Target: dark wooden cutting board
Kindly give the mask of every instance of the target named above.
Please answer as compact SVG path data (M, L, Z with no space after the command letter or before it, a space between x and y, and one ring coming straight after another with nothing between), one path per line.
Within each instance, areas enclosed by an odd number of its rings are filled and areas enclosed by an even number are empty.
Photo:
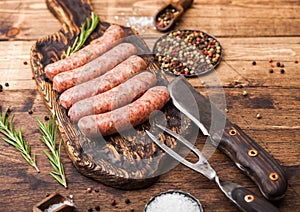
M89 139L78 129L76 125L69 120L66 110L58 104L59 94L52 89L52 83L45 77L44 68L47 64L52 63L60 59L60 55L71 45L80 31L80 26L91 13L92 9L91 4L89 0L45 0L49 9L57 19L61 22L62 26L60 30L38 40L33 45L31 51L31 60L32 72L36 82L38 90L42 96L51 114L56 116L59 129L66 150L68 155L77 169L84 175L107 185L119 188L128 189L134 189L148 186L154 183L158 178L165 163L169 163L169 159L160 151L156 145L149 141L145 133L145 129L152 128L153 123L144 123L136 127L134 131L125 132L125 137L118 134L100 139ZM170 102L162 109L167 119L169 127L179 131L183 122L185 127L181 131L186 132L193 128L188 119L183 118ZM159 79L159 84L166 83L162 73L156 70L158 66L153 61L152 55L146 54L142 57L149 63L148 69L156 73ZM99 25L87 41L86 45L94 39L102 35L110 24L101 20ZM135 40L135 44L142 55L144 50L149 54L150 51L145 43L138 35ZM175 148L177 147L176 141L167 136L163 138L170 147ZM127 35L134 35L138 34L129 28L123 27ZM153 122L160 121L155 116Z

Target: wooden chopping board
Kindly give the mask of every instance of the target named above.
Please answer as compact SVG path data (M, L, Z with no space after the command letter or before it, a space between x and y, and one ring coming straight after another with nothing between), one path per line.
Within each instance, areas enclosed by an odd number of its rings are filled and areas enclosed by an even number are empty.
M89 0L46 0L47 7L60 22L62 26L60 30L52 34L37 40L32 47L31 52L31 60L32 72L36 82L38 90L42 96L51 114L57 118L57 122L62 139L68 155L79 172L86 176L105 184L111 186L124 189L135 189L149 186L155 182L161 173L161 168L164 164L169 163L169 158L159 150L157 146L151 142L145 133L145 129L150 129L153 124L148 122L136 127L134 131L125 132L125 137L118 134L107 137L103 139L89 139L78 129L76 125L70 121L67 115L67 110L60 106L57 101L59 94L52 89L52 83L45 77L44 68L47 64L52 63L60 59L60 55L71 45L80 31L80 26L91 13L92 9L91 4ZM176 131L187 132L192 128L191 122L186 118L181 121L182 116L170 102L162 109L168 120L168 125ZM151 56L148 55L143 57L149 64L148 69L154 71L159 79L160 84L167 83L159 71L155 71L158 67ZM101 36L110 24L101 20L98 27L85 44L87 44L97 37ZM145 50L149 53L149 49L142 39L137 36L134 43L142 55ZM164 136L165 143L172 148L177 148L176 141L170 137ZM127 35L135 36L137 33L129 28L123 27ZM154 118L153 122L160 121ZM183 122L185 127L181 128Z

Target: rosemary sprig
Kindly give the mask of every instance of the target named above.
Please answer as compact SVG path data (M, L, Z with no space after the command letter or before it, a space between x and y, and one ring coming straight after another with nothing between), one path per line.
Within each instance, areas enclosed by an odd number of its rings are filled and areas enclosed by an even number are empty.
M54 170L50 172L50 175L66 188L67 188L67 183L63 165L60 159L60 152L62 140L61 139L58 146L58 150L56 145L57 125L55 124L55 120L54 118L50 118L48 122L48 123L49 124L41 122L38 118L39 129L42 135L41 140L47 147L50 151L50 152L44 150L44 153L48 158Z
M15 128L13 124L14 114L10 117L8 116L9 106L4 113L3 115L1 111L0 122L0 133L2 133L5 137L2 138L4 141L13 146L21 153L22 157L26 160L29 165L35 168L37 172L40 172L36 164L36 161L35 154L32 159L31 154L31 149L29 143L26 142L23 138L21 129L15 130Z
M68 47L66 52L65 53L65 57L67 57L76 52L82 47L87 39L97 26L99 22L99 18L92 12L91 13L91 21L87 16L86 21L86 23L82 23L81 28L80 35L75 38L73 45Z

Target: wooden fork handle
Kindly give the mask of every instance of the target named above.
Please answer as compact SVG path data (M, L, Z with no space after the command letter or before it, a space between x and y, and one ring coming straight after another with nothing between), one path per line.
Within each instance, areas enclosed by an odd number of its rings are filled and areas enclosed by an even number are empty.
M239 187L233 190L231 195L235 202L242 211L251 212L279 212L279 209L277 208L269 202L262 198L261 198L254 193L245 188L241 187Z
M254 181L255 181L262 193L267 199L272 200L276 200L282 198L287 190L288 184L285 174L283 170L276 160L264 149L246 134L236 125L227 120L223 133L219 132L213 134L211 139L220 141L217 148L231 158L242 171L246 174Z

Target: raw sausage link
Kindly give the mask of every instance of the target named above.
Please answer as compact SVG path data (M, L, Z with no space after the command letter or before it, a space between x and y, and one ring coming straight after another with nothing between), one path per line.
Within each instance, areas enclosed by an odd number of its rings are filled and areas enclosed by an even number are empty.
M139 97L147 90L156 84L156 76L150 72L142 72L129 79L125 82L112 89L105 92L89 98L77 102L70 108L69 112L69 116L72 121L77 121L84 116L95 114L99 114L119 108L131 102Z
M97 39L92 43L83 48L77 52L62 60L59 60L46 66L45 69L46 76L53 81L54 76L55 76L59 73L71 70L81 66L100 56L113 47L126 35L123 30L120 26L116 25L111 25L104 33L101 37Z
M78 126L86 136L93 137L110 135L130 128L142 123L148 119L151 113L156 110L160 110L166 103L169 99L169 92L165 86L158 86L151 88L138 99L132 103L112 111L106 113L95 115L86 116L80 119L78 123Z
M77 85L69 89L62 93L59 99L60 104L64 107L67 108L71 107L74 103L79 101L93 96L106 91L124 82L135 74L141 71L146 69L147 65L145 61L140 57L132 54L129 58L118 65L111 70L99 77L90 81Z
M59 74L54 77L53 82L53 89L59 92L61 92L76 85L83 83L100 76L110 70L117 65L126 59L130 56L136 53L136 49L135 46L129 43L122 43L113 48L101 56L82 66L72 70L65 72Z

